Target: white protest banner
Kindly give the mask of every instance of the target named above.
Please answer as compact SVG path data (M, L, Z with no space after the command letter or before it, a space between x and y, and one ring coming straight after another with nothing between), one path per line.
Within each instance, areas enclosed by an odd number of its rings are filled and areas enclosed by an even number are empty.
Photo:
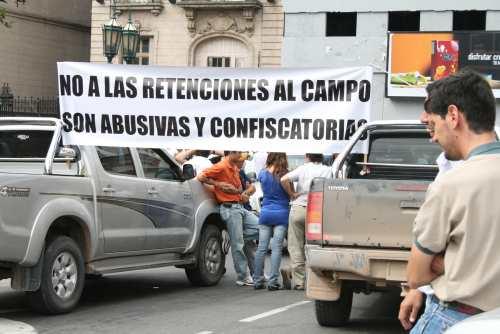
M368 67L333 69L325 68L286 68L274 69L167 67L60 62L58 68L59 94L62 120L64 124L63 139L64 144L169 148L265 151L277 151L291 153L334 153L341 149L359 126L370 120L372 69ZM363 149L361 143L356 151Z

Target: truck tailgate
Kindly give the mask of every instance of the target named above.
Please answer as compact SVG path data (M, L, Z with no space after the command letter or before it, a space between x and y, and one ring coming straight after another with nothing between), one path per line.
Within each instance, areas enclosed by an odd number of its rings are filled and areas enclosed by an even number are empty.
M330 245L387 248L410 248L412 243L412 232L413 222L417 212L423 202L429 181L374 180L350 179L352 180L329 180L325 182L323 204L323 239L325 243Z

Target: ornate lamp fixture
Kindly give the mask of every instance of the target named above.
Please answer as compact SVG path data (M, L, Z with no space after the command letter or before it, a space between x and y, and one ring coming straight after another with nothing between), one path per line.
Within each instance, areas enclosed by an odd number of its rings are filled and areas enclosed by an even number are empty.
M136 58L136 54L139 41L139 32L136 27L131 20L131 15L129 11L129 16L127 25L123 28L122 33L122 53L123 57L127 64L131 62Z
M113 58L117 54L119 49L122 36L122 28L117 21L115 16L113 12L113 16L110 21L104 24L102 28L103 40L103 51L105 56L107 57L108 63L111 63Z
M103 43L103 52L107 59L108 63L112 63L112 59L117 55L121 44L123 57L128 64L136 57L137 48L139 41L139 31L132 22L130 10L129 13L129 17L127 25L123 28L116 20L115 5L115 0L110 0L110 14L111 18L109 22L105 23L102 27Z

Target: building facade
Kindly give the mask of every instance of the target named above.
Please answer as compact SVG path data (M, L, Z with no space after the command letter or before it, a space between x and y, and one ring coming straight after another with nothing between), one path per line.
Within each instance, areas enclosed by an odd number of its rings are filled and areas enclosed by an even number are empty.
M78 0L49 0L25 1L7 0L5 4L1 2L0 6L6 9L6 20L10 27L0 26L0 83L5 93L8 84L8 89L13 96L48 97L57 97L57 61L88 61L90 44L90 16L91 2Z
M280 0L125 0L115 0L113 8L122 27L126 24L130 15L133 23L139 28L141 37L135 63L143 65L238 67L276 67L281 65L281 51L283 35L284 16ZM102 25L110 19L110 0L102 1L102 3L93 1L92 9L91 62L107 62L103 55ZM113 60L113 63L124 63L119 53Z
M294 0L284 0L285 22L282 65L289 67L333 67L374 66L372 117L373 120L388 119L415 119L421 114L423 98L387 97L386 90L387 70L389 31L435 32L472 31L500 31L500 2L496 0L461 1L445 0L437 2L429 0L416 1L372 1L354 0L350 1L328 0L319 0L306 2ZM409 60L413 52L411 44L407 51ZM496 50L500 56L500 45L496 45Z

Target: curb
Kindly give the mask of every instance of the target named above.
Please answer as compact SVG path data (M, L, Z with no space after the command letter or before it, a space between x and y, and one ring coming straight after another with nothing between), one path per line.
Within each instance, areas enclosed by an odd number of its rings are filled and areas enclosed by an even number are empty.
M11 280L9 279L2 279L4 280L0 280L0 288L2 288L6 287L10 288L11 284Z

